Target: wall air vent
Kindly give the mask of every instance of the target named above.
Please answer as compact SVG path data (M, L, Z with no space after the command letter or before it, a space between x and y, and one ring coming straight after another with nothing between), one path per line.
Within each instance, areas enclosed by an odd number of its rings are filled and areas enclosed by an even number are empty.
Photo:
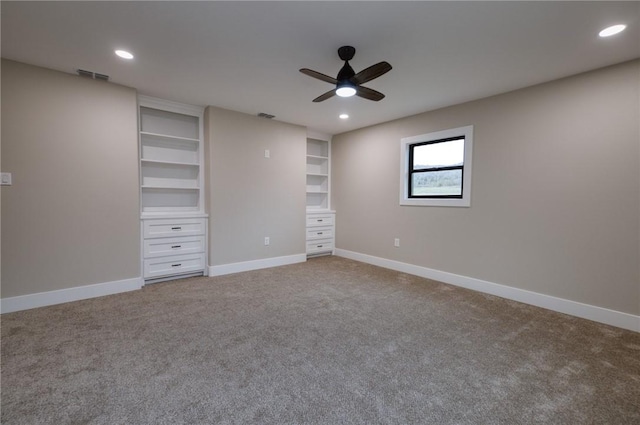
M78 75L84 77L93 78L93 72L80 69L78 69L77 72Z
M96 73L95 73L91 71L81 69L77 69L76 71L78 75L84 77L98 80L109 81L109 76L104 74Z
M272 119L276 116L273 115L261 112L256 115L259 117L268 119Z

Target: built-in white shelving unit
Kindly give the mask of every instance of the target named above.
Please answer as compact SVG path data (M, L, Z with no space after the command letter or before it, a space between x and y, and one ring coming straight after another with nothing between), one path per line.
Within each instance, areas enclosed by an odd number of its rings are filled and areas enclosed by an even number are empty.
M140 176L143 264L143 275L146 281L163 280L206 272L206 245L207 223L204 208L204 161L202 135L203 108L139 95Z
M331 146L330 141L317 138L307 138L306 173L307 228L306 233L307 247L306 251L308 256L332 254L334 249L335 233L335 211L330 210L330 152Z
M306 158L307 164L306 186L307 194L307 210L325 210L329 209L330 196L329 198L330 146L329 141L318 140L309 138L307 141L307 154Z
M140 97L140 156L142 213L153 213L202 212L202 174L201 109L153 99Z

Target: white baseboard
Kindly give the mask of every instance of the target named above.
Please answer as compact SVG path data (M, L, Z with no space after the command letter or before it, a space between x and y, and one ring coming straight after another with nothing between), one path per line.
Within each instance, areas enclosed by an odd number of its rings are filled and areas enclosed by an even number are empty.
M120 293L141 289L144 282L142 277L128 279L108 282L64 289L19 296L0 299L0 313L7 313L64 303Z
M306 254L295 254L295 255L276 257L228 264L213 266L209 266L209 276L218 276L235 273L254 270L286 265L298 263L306 261Z
M335 255L402 272L497 296L535 306L629 330L640 332L640 316L617 311L521 289L460 275L387 259L359 253L342 249L335 249Z

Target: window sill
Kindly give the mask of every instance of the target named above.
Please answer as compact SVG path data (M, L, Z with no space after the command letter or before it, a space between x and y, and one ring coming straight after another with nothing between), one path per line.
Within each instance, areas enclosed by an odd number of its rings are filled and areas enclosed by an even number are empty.
M400 198L400 206L426 206L449 207L470 207L470 199L414 199Z

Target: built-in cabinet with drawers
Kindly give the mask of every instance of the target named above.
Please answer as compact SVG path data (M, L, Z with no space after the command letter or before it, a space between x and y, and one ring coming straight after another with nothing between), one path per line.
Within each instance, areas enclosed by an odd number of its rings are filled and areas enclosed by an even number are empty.
M139 95L140 176L143 267L142 268L144 280L150 282L207 273L207 217L204 210L204 171L202 133L203 108L171 102Z
M307 138L307 145L306 168L307 166L306 183L307 214L306 227L306 252L308 257L319 255L333 254L335 242L335 212L330 207L330 141L313 138Z

